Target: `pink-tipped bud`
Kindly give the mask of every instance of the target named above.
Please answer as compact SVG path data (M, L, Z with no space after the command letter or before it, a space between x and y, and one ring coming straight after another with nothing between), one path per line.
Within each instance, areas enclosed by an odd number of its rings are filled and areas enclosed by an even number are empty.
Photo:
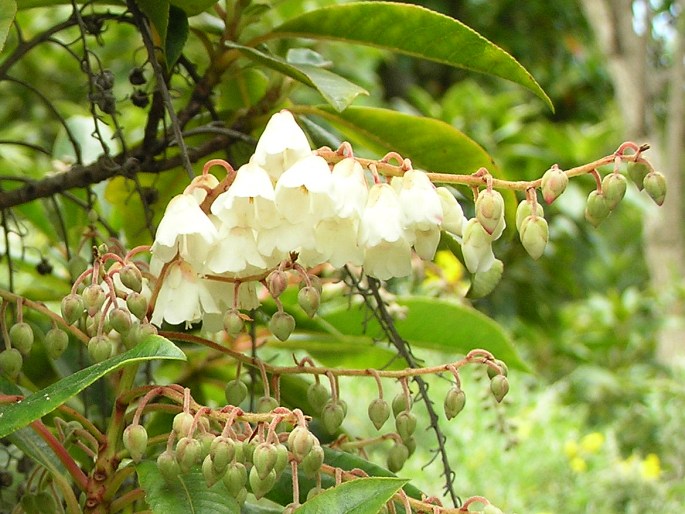
M279 270L275 270L267 276L266 281L269 292L273 298L277 298L284 292L288 285L288 276L286 272Z
M497 190L485 190L479 192L475 205L476 217L488 234L492 235L501 223L504 216L504 201L502 196Z
M542 195L546 203L550 204L564 192L569 182L568 175L562 170L555 165L546 172L543 176L541 182Z

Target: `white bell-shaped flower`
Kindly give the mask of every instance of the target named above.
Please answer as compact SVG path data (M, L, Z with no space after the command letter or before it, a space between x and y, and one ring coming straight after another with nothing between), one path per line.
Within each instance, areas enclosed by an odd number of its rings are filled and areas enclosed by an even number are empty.
M440 199L443 215L443 219L441 224L441 228L457 236L461 236L465 219L462 208L450 190L444 187L439 187L435 190Z
M286 258L290 252L301 252L316 249L316 243L313 222L308 220L295 224L285 221L280 225L273 228L259 230L257 233L257 247L259 252L268 259L279 261Z
M263 255L259 253L253 229L248 227L231 227L222 224L218 234L218 240L210 252L207 258L206 268L213 274L230 273L237 277L258 274L265 271L269 266Z
M340 218L360 217L366 204L368 196L368 187L362 166L359 162L352 158L346 158L334 165L331 173L333 197L335 201L335 208L336 216Z
M493 238L483 227L476 218L471 218L465 225L463 231L462 251L467 269L472 273L485 272L489 270L495 262L495 258L492 249L492 244Z
M386 280L395 277L403 277L411 274L411 248L408 242L404 239L400 239L392 243L384 241L377 245L366 248L363 266L365 274L382 280Z
M321 257L319 263L328 262L335 268L340 268L347 264L358 266L362 265L364 257L364 249L358 243L359 218L355 216L347 217L334 216L320 221L315 228L316 249ZM315 264L306 264L310 266Z
M331 172L326 161L320 156L310 155L294 164L281 175L275 187L275 203L278 210L285 219L290 223L296 224L308 221L313 225L319 220L334 214L335 204L333 197Z
M250 159L266 170L275 183L283 172L301 159L311 155L311 148L306 136L295 120L292 114L286 110L282 110L271 117L257 144L254 155Z
M156 233L155 240L151 248L151 253L163 262L170 262L178 252L183 259L195 265L201 266L204 262L217 237L216 228L208 216L202 211L196 198L191 194L181 194L173 198L169 203L161 220Z
M429 179L425 172L418 170L409 170L401 177L392 178L392 185L397 192L402 211L402 221L405 228L413 230L426 230L439 225L443 219L443 214L440 199L434 186Z

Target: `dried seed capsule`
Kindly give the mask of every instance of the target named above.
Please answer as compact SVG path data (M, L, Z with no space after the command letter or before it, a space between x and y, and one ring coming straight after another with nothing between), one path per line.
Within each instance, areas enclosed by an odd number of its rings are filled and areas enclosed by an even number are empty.
M384 399L376 398L369 404L368 411L368 416L377 430L380 430L390 416L390 407Z
M320 294L314 287L308 286L299 290L298 295L298 302L300 306L310 318L313 318L318 310L320 303Z
M254 451L252 460L260 479L264 480L268 474L273 471L278 457L278 452L272 444L264 442L256 446Z
M247 385L237 378L227 383L224 391L227 404L229 405L238 406L244 401L247 396L248 392Z
M295 327L295 319L289 314L280 310L273 315L269 323L269 329L275 337L282 341L286 341L292 333Z
M404 411L397 415L395 422L395 426L397 432L403 440L409 439L413 434L416 430L417 420L415 415L408 411Z
M243 330L244 326L244 322L242 317L237 309L234 308L229 310L224 314L223 321L224 328L230 337L235 337Z
M449 420L458 415L464 408L466 399L465 394L461 388L457 386L453 386L448 391L445 397L444 404L444 410L446 418Z
M179 439L176 448L176 460L182 473L188 473L199 461L201 456L202 450L200 441L197 440L190 437L183 437Z
M313 478L319 471L324 461L324 451L319 444L315 444L305 458L301 461L300 467L308 478Z
M593 190L588 197L585 212L585 217L587 221L596 227L610 214L609 204L603 194L596 190Z
M541 182L541 186L543 197L546 203L550 204L564 192L569 182L568 175L562 170L555 165L544 173Z
M520 239L526 251L532 258L536 260L540 258L544 252L548 239L549 234L548 225L545 219L541 217L531 215L525 218L521 224Z
M345 417L344 407L337 401L329 401L323 409L321 415L322 422L327 431L332 434L336 432L340 427Z
M64 331L55 327L48 331L45 337L44 342L47 353L50 358L55 359L59 358L66 349L68 345L69 339L68 334Z
M176 481L180 472L180 468L173 453L170 451L166 450L159 455L157 459L157 466L160 472L166 481L170 483Z
M265 478L261 478L258 473L256 467L253 466L249 474L249 484L256 499L260 499L272 489L276 480L276 475L275 471L271 471Z
M502 196L498 191L485 189L479 192L475 205L476 218L488 234L492 235L498 227L502 221L504 216L504 201Z
M74 294L69 294L62 299L61 306L62 318L70 325L79 320L85 311L84 303L80 295Z
M387 466L389 471L395 473L402 469L406 461L409 456L409 452L407 448L403 443L395 443L388 453L387 460Z
M319 382L314 382L307 388L307 397L315 415L319 415L328 401L330 397L328 390L324 385Z
M123 439L124 447L128 450L132 460L137 463L141 460L147 447L148 439L148 435L144 426L138 424L134 425L130 425L126 427L123 433Z
M34 334L30 325L24 321L11 326L9 330L9 336L12 346L18 350L24 355L28 355L30 353L34 340Z
M490 386L492 392L494 396L498 403L501 402L508 392L509 390L509 385L507 377L503 375L496 375L491 379Z
M626 192L627 186L627 181L625 177L619 173L608 173L602 181L602 189L610 210L613 210L623 198Z
M15 379L21 370L23 363L23 358L20 352L15 347L7 350L0 352L0 371L10 378Z
M237 498L241 491L244 490L248 477L247 471L244 465L239 462L235 462L230 464L223 478L223 482L230 495Z
M144 75L143 69L140 67L135 67L130 70L128 78L129 82L133 85L142 85L146 83L146 79Z
M643 184L645 190L655 203L660 206L664 203L667 189L666 181L664 176L661 172L651 171L644 179Z
M639 190L642 190L644 186L643 182L645 178L650 171L650 168L645 162L640 161L636 162L629 162L627 165L627 172L628 176L635 184Z
M93 362L98 363L110 358L114 352L114 346L111 340L106 335L99 335L91 338L88 343L88 353Z

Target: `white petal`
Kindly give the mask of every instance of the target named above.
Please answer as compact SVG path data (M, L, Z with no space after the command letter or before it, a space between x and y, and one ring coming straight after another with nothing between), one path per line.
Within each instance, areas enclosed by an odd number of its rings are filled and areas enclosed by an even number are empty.
M411 252L409 244L402 239L395 242L383 241L378 245L366 248L366 251L363 265L365 274L384 280L395 277L401 277L411 275Z
M283 172L299 160L311 154L311 148L305 134L297 124L292 114L286 109L272 116L258 142L252 159L261 166L265 168L273 180L277 180Z
M401 222L401 211L398 196L389 184L376 184L370 189L366 207L362 215L359 232L359 245L366 247L374 246L384 241L394 242L404 238L404 232Z

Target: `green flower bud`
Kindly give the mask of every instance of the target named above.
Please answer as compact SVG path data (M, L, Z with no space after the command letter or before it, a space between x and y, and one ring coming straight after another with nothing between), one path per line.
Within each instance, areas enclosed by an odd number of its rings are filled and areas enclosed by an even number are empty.
M508 392L509 390L509 385L507 377L503 375L496 375L491 379L490 386L491 390L494 396L498 403L501 402Z
M125 428L123 434L123 439L124 447L128 450L132 460L137 463L141 460L147 447L148 439L148 435L145 427L139 424L134 425L130 425Z
M70 325L79 320L83 314L85 309L84 303L80 295L74 294L69 294L62 299L61 306L61 311L63 319Z
M228 405L238 406L244 401L248 393L248 389L246 385L239 379L235 379L227 383L224 391L227 404Z
M627 186L627 181L625 177L619 173L609 173L602 179L602 189L610 210L613 210L623 198L626 192Z
M388 453L387 460L387 466L389 471L395 473L402 469L406 461L409 456L409 452L407 448L403 443L395 443Z
M479 192L475 205L476 218L488 234L492 235L502 220L504 215L504 201L502 196L498 191L485 189Z
M84 258L79 255L75 255L68 261L67 266L72 281L79 277L88 267L88 262Z
M235 337L243 330L244 326L244 322L242 317L237 309L233 308L228 310L223 317L223 324L224 328L230 337Z
M221 478L222 478L220 474L214 469L213 462L209 454L204 459L202 463L202 473L206 484L209 489Z
M242 490L244 490L248 477L247 471L244 465L239 462L235 462L230 464L223 477L223 482L229 493L232 497L237 497Z
M137 292L130 292L126 297L126 304L129 311L137 318L142 321L145 317L147 313L148 306L148 302L146 298L141 294Z
M214 470L218 475L222 475L226 470L229 464L233 459L236 453L235 449L236 443L230 438L222 436L217 436L211 443L209 453Z
M110 310L108 315L110 324L113 330L114 330L120 334L123 335L127 334L130 330L132 326L131 315L127 310L118 307Z
M457 416L463 409L465 405L466 398L465 394L461 388L457 386L453 386L448 391L444 400L444 410L446 418L449 420Z
M249 474L249 481L251 489L256 499L259 499L266 495L274 486L276 479L276 475L275 471L271 471L265 478L261 478L257 472L257 468L253 466Z
M280 443L275 446L277 454L277 458L274 467L277 475L280 475L284 471L287 466L289 462L289 455L288 448L283 444Z
M321 414L321 418L324 426L328 432L332 434L336 432L340 427L345 417L344 407L338 401L329 401L324 407Z
M16 379L16 378L21 370L23 363L23 358L20 352L15 347L7 350L0 352L0 371L11 379Z
M314 478L319 471L324 461L324 451L319 444L315 444L305 458L301 461L300 468L308 478Z
M212 442L216 439L216 435L209 431L201 431L197 437L200 443L201 447L201 453L200 460L202 460L209 455L211 447ZM207 418L199 418L202 420Z
M652 171L646 175L643 184L645 190L655 203L660 206L664 203L667 190L667 186L665 177L661 172Z
M256 446L253 455L253 464L256 469L260 479L264 480L268 474L273 471L278 457L278 452L272 444L264 442Z
M410 457L415 451L417 446L416 439L414 436L411 437L403 441L404 446L406 446L408 450Z
M173 483L177 480L180 473L180 468L173 453L170 451L166 450L157 457L157 466L164 479L169 483Z
M645 162L640 161L636 162L629 162L627 165L627 173L629 177L635 184L639 190L642 190L644 186L643 183L645 178L650 171L650 168Z
M408 439L412 436L416 429L417 421L415 415L408 411L403 411L396 416L395 423L396 430L400 437L404 440Z
M18 350L24 355L28 355L30 353L34 340L34 334L30 325L25 322L19 322L10 327L9 332L9 336L12 346Z
M272 317L269 323L269 329L274 336L283 342L289 338L295 327L295 319L289 314L282 311L277 311Z
M392 405L393 416L397 417L401 412L410 410L412 406L412 400L405 396L404 392L400 392L393 398Z
M140 293L142 290L142 275L139 269L135 266L131 264L128 264L120 269L119 276L121 281L124 286L128 288L137 293Z
M307 398L313 410L314 414L319 415L328 401L330 396L327 388L319 382L314 382L307 388Z
M545 219L541 217L531 215L525 218L521 224L520 237L522 244L529 255L536 260L542 256L547 243L549 234L548 225Z
M290 433L288 439L288 446L298 462L302 460L311 450L317 440L308 430L306 427L298 425Z
M321 278L319 276L312 274L308 274L309 282L314 289L321 295L323 287ZM300 289L307 287L307 282L303 280L299 285Z
M68 334L64 331L55 327L48 331L45 336L44 343L48 355L51 359L55 359L59 358L68 346L69 338Z
M267 276L266 281L269 292L273 298L277 298L284 292L288 285L288 274L281 270L274 270Z
M298 295L298 302L300 306L310 318L313 318L318 310L320 303L320 294L314 287L308 286L299 290Z
M275 398L271 397L264 396L259 399L257 403L256 410L259 413L267 413L272 411L279 406L278 402Z
M593 190L588 197L585 212L585 219L595 227L597 227L610 213L609 205L604 195L596 190Z
M487 374L490 379L499 374L503 374L504 376L508 376L508 368L505 362L499 359L495 359L495 363L500 367L501 373L500 373L491 367L487 365Z
M106 295L102 287L98 284L91 284L84 289L82 295L85 307L89 316L94 316L96 312L100 311L106 299Z
M188 473L200 460L202 449L200 441L197 440L190 437L181 437L176 446L176 460L179 466L181 473Z
M524 219L529 216L533 215L533 211L535 209L535 215L540 217L544 217L544 210L541 204L536 202L534 203L527 200L522 200L519 204L517 208L516 217L516 227L518 232L522 231L521 230L521 225ZM533 209L533 205L536 207Z
M568 175L562 170L555 165L546 172L543 176L541 182L542 195L546 203L550 204L564 192L569 182Z
M471 298L481 298L491 293L500 282L503 272L503 262L496 258L490 269L486 271L476 272L472 277L471 287L468 292L468 296Z
M254 452L256 448L257 444L255 441L244 440L241 445L242 447L242 453L245 463L253 463Z
M368 413L369 418L377 430L380 430L390 416L390 407L384 399L376 398L369 404Z
M98 363L110 358L114 353L114 346L111 340L106 335L98 335L100 336L95 336L90 339L87 347L89 356L93 362Z
M178 438L188 436L194 420L194 416L189 412L181 412L176 414L173 420L172 424L172 428L176 434Z

